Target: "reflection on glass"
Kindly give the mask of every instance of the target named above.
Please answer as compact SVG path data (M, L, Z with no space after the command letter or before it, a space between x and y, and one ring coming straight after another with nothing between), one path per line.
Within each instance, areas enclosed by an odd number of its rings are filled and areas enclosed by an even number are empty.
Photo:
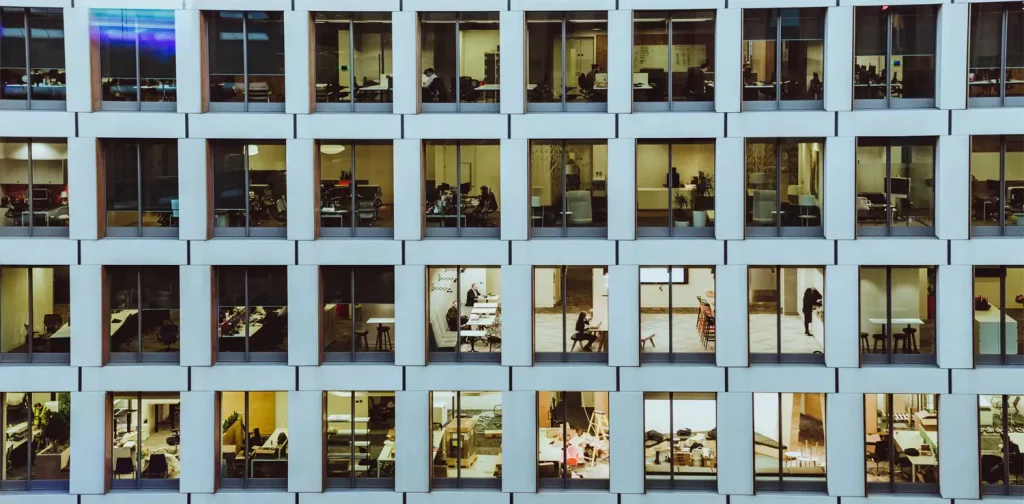
M749 306L748 314L749 350L751 354L822 354L824 347L824 315L822 294L824 290L824 267L782 267L778 268L752 267L748 271Z
M680 393L644 392L645 476L648 484L664 481L685 485L693 481L714 482L717 477L718 460L717 439L717 402L715 393Z
M687 354L713 354L716 340L715 309L715 288L713 268L692 268L674 266L670 267L640 267L640 338L641 352L648 354L680 353Z
M448 479L457 485L459 480L474 479L500 480L501 472L497 467L501 464L501 437L495 434L501 431L501 418L502 405L500 392L475 392L435 391L431 394L431 418L432 450L431 473L435 479Z
M792 233L814 232L804 228L818 228L822 227L823 181L823 140L765 139L747 139L746 144L746 171L747 183L746 198L748 213L747 228L795 228Z
M348 14L328 12L316 12L314 16L314 36L315 52L314 57L317 103L351 103L354 94L357 102L369 102L390 103L392 99L391 73L392 57L391 45L392 39L391 19L389 14L379 13L362 13Z
M217 11L208 14L208 30L210 97L211 102L283 103L285 90L284 69L284 44L283 13L271 11Z
M676 143L665 143L658 141L639 141L637 145L636 173L637 181L637 227L642 228L714 228L715 147L713 142L699 141Z
M866 420L866 468L866 480L869 485L880 483L891 485L895 484L938 483L940 458L937 451L938 431L938 411L937 396L930 394L864 394L864 409ZM912 463L910 457L914 457L916 463Z
M824 56L824 43L825 9L781 9L780 14L781 19L782 59L781 63L782 73L781 100L823 100Z
M68 266L34 267L3 266L0 270L0 295L8 308L0 311L0 340L0 357L10 357L2 354L19 354L20 360L31 359L33 354L69 353L71 336L70 317L70 274ZM26 299L31 299L32 303L25 303Z
M68 153L66 140L36 139L31 140L4 138L0 140L0 150L3 154L0 164L0 171L4 176L0 184L3 194L0 200L0 208L5 209L0 219L4 222L0 228L0 234L21 235L67 235L70 218L68 200Z
M283 228L286 224L287 209L286 196L286 148L283 142L263 141L257 144L238 141L219 141L210 143L210 148L214 181L214 227L257 228Z
M527 101L531 103L556 102L607 102L607 12L579 12L568 13L540 12L528 12L526 16L527 44Z
M551 392L539 391L538 395L538 477L542 487L571 487L579 480L598 480L608 480L610 468L610 441L609 432L610 418L607 392Z
M932 266L923 268L913 267L860 267L860 336L861 354L886 354L881 362L893 360L915 360L911 354L935 356L935 279L937 268Z
M329 234L336 228L394 228L394 176L393 145L391 141L379 142L366 141L360 142L338 142L322 141L319 146L320 220L321 234Z
M855 62L854 81L855 99L933 99L935 95L935 66L937 5L914 5L910 6L893 6L859 7L855 8Z
M240 486L245 479L273 479L286 480L288 472L288 392L220 392L219 413L221 440L221 484L232 487Z
M976 234L1002 234L1013 235L1024 234L1024 170L1024 135L1008 135L1004 136L971 136L971 218L972 232Z
M0 99L14 100L61 101L66 100L66 86L63 9L57 8L36 8L2 7L0 11L0 27L3 31L3 46L0 50L0 77L3 81ZM27 51L25 33L29 33Z
M456 25L457 13L420 13L420 47L422 75L421 79L422 103L456 103L457 58Z
M112 266L107 268L108 288L110 352L175 352L179 351L180 317L179 272L176 266L154 266L140 267Z
M1006 54L1006 79L1005 96L1019 98L1024 97L1024 7L1019 6L1008 8L1007 13Z
M104 175L106 190L106 227L111 228L136 228L137 232L147 227L174 228L178 227L178 174L176 141L148 140L141 141L125 140L103 140Z
M815 393L753 393L754 421L754 460L755 480L759 485L784 489L791 483L824 483L826 478L825 394Z
M538 228L607 228L607 144L590 141L535 141L530 142L531 197L531 227ZM586 234L586 231L574 233L570 230L567 234Z
M331 267L322 267L324 311L322 321L323 325L324 351L329 353L348 352L394 352L395 330L395 289L394 268L390 266Z
M136 394L115 393L112 399L111 422L112 431L111 466L115 487L119 488L125 485L118 480L161 479L172 480L180 478L180 401L178 393L166 393L147 392ZM128 488L137 488L134 484Z
M2 484L9 489L31 489L33 481L69 480L70 470L69 458L70 454L71 394L67 392L7 392L0 393L5 409L3 429L0 433L0 440L5 448L4 466L2 472Z
M103 101L176 102L176 90L174 10L91 9L90 14L92 37L99 51L101 96Z
M970 98L983 97L1000 97L1001 85L1001 60L1003 49L1002 43L1003 27L1003 4L995 3L978 3L970 5L969 82L968 89Z
M395 475L395 392L377 392L327 391L326 396L326 469L329 486L358 487L358 480L393 479Z
M716 12L711 10L676 12L672 14L672 49L671 53L672 81L672 101L710 102L714 100L715 83L714 72L715 52L715 26ZM650 72L647 78L650 82Z
M500 224L499 206L500 202L500 159L498 142L489 141L467 141L451 142L427 141L424 146L425 156L425 175L426 227L431 228L497 228Z
M668 20L669 13L663 12L648 12L634 11L632 71L635 77L641 73L646 74L647 80L646 85L651 89L634 90L633 97L634 102L667 102L669 93L668 84L669 63L668 50L669 45ZM664 52L664 57L648 57L651 53ZM634 82L634 87L639 83Z
M883 227L882 234L919 234L934 225L935 200L934 195L935 142L930 138L858 138L857 150L856 186L857 194L857 221L859 233L870 232L871 227Z
M743 23L743 101L774 101L776 97L777 78L776 73L777 65L776 61L777 51L776 46L778 34L778 19L776 11L768 9L745 9Z

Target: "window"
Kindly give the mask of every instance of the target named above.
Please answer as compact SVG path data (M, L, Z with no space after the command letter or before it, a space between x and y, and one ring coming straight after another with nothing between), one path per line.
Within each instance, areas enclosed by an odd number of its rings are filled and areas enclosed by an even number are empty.
M715 273L713 267L693 268L678 266L640 267L640 347L641 357L644 362L714 362L716 338L715 313Z
M283 13L266 11L213 11L204 13L207 24L209 55L208 69L210 111L245 111L283 112L285 95Z
M856 190L857 236L934 236L935 197L934 190L935 160L935 138L858 138L856 157Z
M936 336L935 313L935 286L937 266L923 267L860 267L860 343L862 364L893 363L935 363Z
M393 145L391 140L374 142L370 141L352 142L319 141L318 168L320 183L319 204L320 236L374 236L389 237L393 235L394 221L394 168Z
M327 486L338 488L393 488L395 476L395 393L371 391L329 391L325 393L326 403L326 458Z
M1024 105L1024 7L1018 2L970 4L970 25L968 103L970 107L991 106L1015 106Z
M283 362L287 360L287 269L283 266L242 267L238 266L216 267L218 310L218 361L264 361Z
M502 336L501 329L501 306L499 293L501 288L501 267L456 267L429 267L427 271L428 279L428 335L431 361L500 362Z
M1024 135L1006 135L1002 136L971 136L970 176L971 190L971 236L998 236L1007 235L1020 236L1024 235Z
M63 10L58 8L39 8L1 7L0 12L0 28L3 32L4 43L0 51L0 77L4 81L0 93L0 109L34 109L65 110L66 86L64 23Z
M499 112L500 95L499 14L495 12L420 13L420 42L422 111L427 112Z
M824 490L826 482L826 438L825 423L826 395L821 393L753 393L754 422L754 462L756 491L783 491Z
M66 140L50 139L22 139L0 138L0 150L3 154L0 164L0 207L6 207L0 228L0 235L37 236L68 236L69 227L68 181L68 152Z
M315 110L323 111L391 112L393 97L392 66L393 59L391 14L370 12L354 13L317 12L313 14L315 47Z
M750 359L754 362L801 362L824 363L824 313L822 294L824 290L824 267L790 267L748 267L748 330Z
M586 489L608 489L610 468L609 405L609 394L605 392L548 392L540 391L538 395L539 430L538 438L538 487L545 488Z
M668 12L646 11L634 11L632 66L632 78L634 111L696 110L711 111L714 106L715 81L714 77L716 12L712 10L693 10Z
M106 270L108 277L108 311L111 360L133 362L145 361L156 362L177 362L179 353L180 311L179 271L177 266L107 266Z
M975 361L979 364L1024 364L1024 267L988 266L975 266L974 271L974 337L976 352Z
M178 233L179 201L177 140L102 140L102 146L106 202L106 236L155 236L176 237Z
M607 83L608 59L607 12L530 12L526 13L527 112L576 111L604 112L607 108Z
M715 140L670 141L648 140L638 140L636 149L637 223L637 233L641 236L695 236L714 237L715 155Z
M789 8L785 9L743 9L743 110L804 109L823 109L823 101L825 8L808 8L800 9Z
M535 359L539 362L565 362L572 361L607 362L608 314L608 267L563 266L559 267L534 267L534 318L533 322Z
M209 142L213 174L214 196L214 236L241 236L284 237L286 233L287 204L286 199L286 143L263 140L256 144L243 141L213 141Z
M31 266L2 266L0 270L0 337L0 362L68 363L71 337L70 316L70 271L68 266L35 267Z
M499 145L497 141L460 141L452 142L424 141L425 170L426 236L461 236L500 237L500 162Z
M747 209L746 236L751 237L778 236L823 237L822 227L824 139L746 139L746 200Z
M111 433L112 489L168 488L177 489L180 476L180 393L141 392L137 393L111 393Z
M855 7L855 29L854 108L891 108L912 107L929 108L935 106L935 79L938 5L906 5L902 6L877 6Z
M287 486L288 463L288 392L219 392L218 423L222 431L219 453L222 458L220 488L283 488Z
M608 165L606 141L559 141L535 140L530 142L531 214L531 235L535 237L578 237L582 236L603 237L607 235L607 171Z
M928 492L939 493L939 455L937 451L938 429L938 413L937 394L865 394L865 415L866 471L867 489L869 493L894 493L899 491Z
M361 266L355 267L321 266L323 309L322 327L325 361L381 361L390 362L394 361L395 321L395 279L394 266Z
M3 392L0 396L5 406L0 412L3 427L2 438L5 449L4 464L0 465L0 490L62 490L66 492L69 486L70 459L71 394L67 392Z
M1024 495L1024 456L1021 451L1024 446L1024 418L1021 414L1024 401L1021 396L1005 395L979 395L980 457L981 487L983 495Z
M433 391L431 395L431 430L432 438L431 461L431 483L433 488L501 488L502 403L500 392Z
M176 111L176 75L175 11L166 10L92 9L90 13L91 37L99 53L99 78L103 110L125 110Z
M715 393L644 392L644 472L647 489L702 489L715 490L717 486L717 402Z

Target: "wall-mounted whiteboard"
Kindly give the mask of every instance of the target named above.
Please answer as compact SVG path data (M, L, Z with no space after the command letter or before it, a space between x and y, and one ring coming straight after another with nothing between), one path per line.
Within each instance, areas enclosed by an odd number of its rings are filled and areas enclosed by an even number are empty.
M634 46L633 57L633 71L636 72L643 68L666 68L668 61L668 47L664 45L640 45ZM691 67L698 67L707 60L706 45L673 45L672 50L673 55L672 68L674 72L684 72Z
M640 267L640 284L666 284L670 283L679 284L683 284L687 283L687 272L686 268L680 267L672 267L670 279L668 268Z

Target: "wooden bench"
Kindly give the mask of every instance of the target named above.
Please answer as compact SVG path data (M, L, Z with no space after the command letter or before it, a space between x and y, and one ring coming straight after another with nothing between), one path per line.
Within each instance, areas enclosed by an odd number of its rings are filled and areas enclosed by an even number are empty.
M656 334L653 332L645 336L642 336L640 340L641 348L641 352L643 351L649 341L653 347L656 347L654 339Z

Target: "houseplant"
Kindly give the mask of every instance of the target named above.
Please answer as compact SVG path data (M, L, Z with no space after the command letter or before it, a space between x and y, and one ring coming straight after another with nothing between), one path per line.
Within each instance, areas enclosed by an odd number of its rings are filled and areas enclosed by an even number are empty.
M34 468L35 477L41 479L61 479L60 472L67 466L70 456L70 393L58 393L57 398L58 406L57 411L46 410L43 414L39 425L42 449L35 457Z
M689 227L692 216L691 204L692 202L689 191L679 191L674 193L674 202L673 221L674 227Z
M714 175L708 175L704 172L700 171L694 188L692 193L693 223L693 227L702 227L706 226L707 218L707 210L714 210Z

